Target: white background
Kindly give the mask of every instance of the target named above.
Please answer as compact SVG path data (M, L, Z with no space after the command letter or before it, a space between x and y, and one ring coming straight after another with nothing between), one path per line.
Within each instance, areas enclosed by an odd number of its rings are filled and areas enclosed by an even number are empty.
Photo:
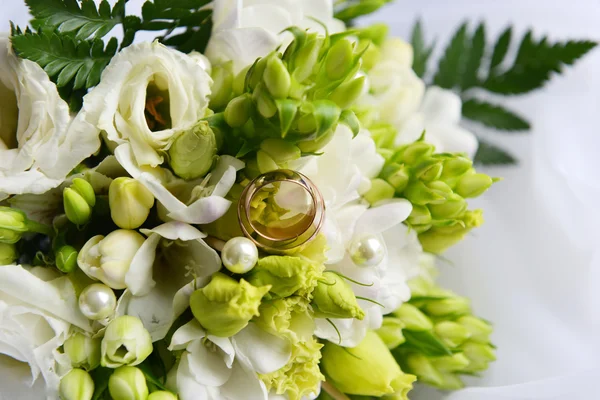
M600 400L600 228L600 49L596 49L576 66L533 95L500 99L502 103L526 116L532 123L533 129L528 135L488 133L476 125L474 129L510 149L521 160L518 167L488 168L486 172L505 179L472 204L485 210L486 224L447 254L452 264L442 264L443 281L454 290L471 298L477 314L495 323L494 343L498 346L498 359L483 376L469 381L471 388L449 395L431 390L418 390L413 398L421 400L447 399L452 400ZM368 20L389 22L394 35L407 38L414 19L421 16L428 36L445 45L454 29L465 19L474 22L485 19L490 41L509 23L515 24L517 38L529 27L533 27L537 35L548 34L551 39L582 38L600 41L600 0L412 0L398 0ZM7 29L9 19L21 24L26 21L25 8L16 0L0 0L0 31Z

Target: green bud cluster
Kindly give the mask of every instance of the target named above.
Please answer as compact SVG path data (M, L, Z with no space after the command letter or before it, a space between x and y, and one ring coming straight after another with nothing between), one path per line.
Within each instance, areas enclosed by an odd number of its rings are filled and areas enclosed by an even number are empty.
M50 237L53 234L52 229L48 226L39 223L28 218L24 212L18 209L0 205L0 260L3 264L0 265L9 264L18 258L18 253L15 244L20 241L24 234L30 232L40 233Z
M63 190L63 198L65 214L71 222L77 225L83 225L90 220L93 208L96 202L96 197L92 185L84 179L80 178L75 178L70 186Z
M279 168L284 168L287 162L299 158L301 154L318 152L331 139L338 124L345 123L358 134L358 120L350 109L366 87L365 77L356 77L366 50L346 39L344 34L325 36L292 27L288 30L294 35L295 39L283 53L275 51L257 61L234 77L230 65L221 65L213 70L214 90L211 105L215 111L224 116L231 137L226 142L226 152L250 158L255 169L262 173Z
M419 234L419 238L425 251L438 254L462 239L472 228L480 226L483 221L481 210L468 210L467 199L477 197L486 191L497 179L476 171L471 160L460 154L436 153L433 145L426 142L423 135L417 142L402 146L387 154L387 161L379 177L373 180L371 189L363 196L371 203L395 197L407 198L413 204L413 211L405 222ZM380 140L385 141L388 136L383 126Z
M495 360L495 348L489 340L493 329L489 323L473 315L468 299L440 287L431 279L420 277L409 282L414 297L392 314L392 319L397 319L403 326L404 342L392 351L404 370L417 376L420 381L441 389L456 390L464 386L460 376L473 374L486 370L490 362Z

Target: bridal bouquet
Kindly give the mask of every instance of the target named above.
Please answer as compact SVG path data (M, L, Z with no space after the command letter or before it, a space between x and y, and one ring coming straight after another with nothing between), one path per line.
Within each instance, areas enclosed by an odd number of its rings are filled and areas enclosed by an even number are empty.
M485 193L498 179L475 170L473 157L482 163L506 162L508 155L482 141L459 124L462 115L500 129L525 129L527 121L507 110L465 95L469 88L519 94L536 87L595 46L590 42L570 42L554 45L525 36L513 67L502 66L510 44L510 31L504 33L489 55L482 26L471 36L465 24L452 39L431 86L424 83L431 46L426 45L421 24L416 24L411 44L390 36L386 25L361 26L354 20L383 6L386 1L270 0L147 0L139 16L126 13L126 1L26 0L33 17L29 27L14 26L0 41L0 353L29 366L31 383L43 379L48 399L82 400L323 399L407 399L415 382L453 391L464 386L461 376L480 374L495 357L491 323L474 315L469 300L436 283L436 260L483 222L483 210L470 208L468 201ZM135 42L139 31L158 31L155 41ZM123 35L106 38L117 27Z

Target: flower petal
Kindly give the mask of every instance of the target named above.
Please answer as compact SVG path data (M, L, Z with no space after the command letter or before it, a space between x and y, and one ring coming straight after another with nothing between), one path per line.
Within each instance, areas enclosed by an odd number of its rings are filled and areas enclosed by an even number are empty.
M205 332L197 320L194 319L179 328L173 335L169 346L169 350L174 351L185 349L191 341L200 340L206 336Z
M243 354L248 360L253 369L258 373L263 374L267 374L275 371L283 367L289 360L291 356L291 345L290 341L284 338L275 336L264 331L254 324L250 324L231 339L237 354Z
M219 389L223 400L237 400L241 399L252 400L268 400L268 393L264 384L258 377L256 373L239 361L233 363L231 378Z
M412 205L408 200L402 199L394 199L382 204L371 208L365 212L357 222L354 231L354 236L361 235L378 234L394 226L403 222L409 216L412 211Z
M195 380L199 383L208 386L220 386L226 383L232 374L232 369L228 368L221 352L209 350L199 339L190 343L187 348L188 354L188 360L191 373Z
M206 387L195 380L190 368L189 357L189 353L185 352L182 356L176 371L176 381L174 384L177 391L178 395L181 400L210 400ZM171 382L171 388L173 385Z
M153 233L146 239L133 258L128 271L125 276L125 283L127 287L133 295L139 296L147 294L157 284L153 279L153 267L156 255L156 250L161 238L160 234Z

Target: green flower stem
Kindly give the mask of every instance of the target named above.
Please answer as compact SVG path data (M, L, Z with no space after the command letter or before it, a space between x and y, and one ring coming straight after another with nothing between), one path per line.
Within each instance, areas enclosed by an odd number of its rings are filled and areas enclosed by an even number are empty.
M38 233L40 233L51 237L54 236L54 232L52 228L50 226L36 222L37 221L27 220L26 224L28 231Z

